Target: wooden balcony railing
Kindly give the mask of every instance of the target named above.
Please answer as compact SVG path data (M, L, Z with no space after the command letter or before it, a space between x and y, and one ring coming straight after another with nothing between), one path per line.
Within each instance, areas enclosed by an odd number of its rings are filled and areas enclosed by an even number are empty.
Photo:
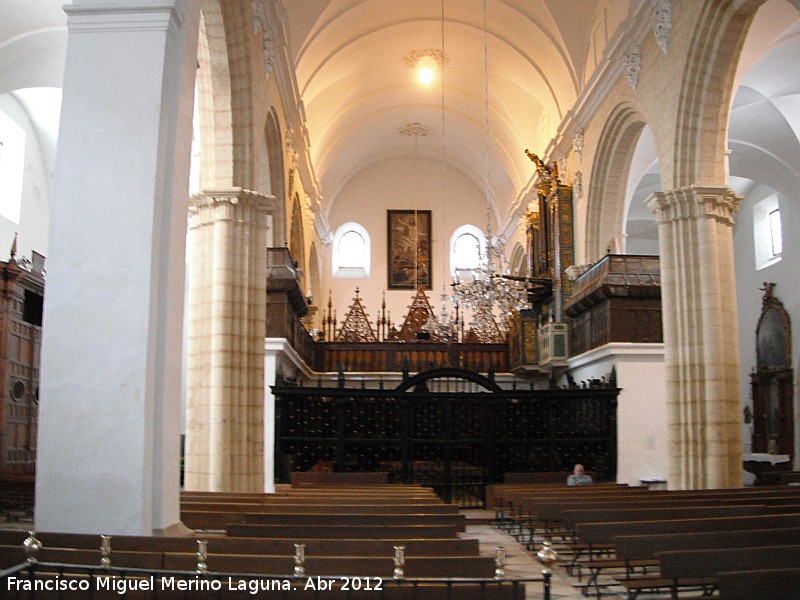
M392 342L314 342L313 347L313 369L320 372L334 372L342 368L346 371L389 372L400 372L406 369L412 372L444 367L463 368L481 372L508 372L508 344L451 343L423 342L416 343Z

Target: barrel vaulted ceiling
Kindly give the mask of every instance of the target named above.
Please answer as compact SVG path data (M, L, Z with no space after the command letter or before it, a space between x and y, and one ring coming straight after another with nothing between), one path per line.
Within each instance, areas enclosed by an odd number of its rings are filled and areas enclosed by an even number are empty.
M304 106L314 167L323 197L323 211L328 212L347 182L373 163L413 156L419 160L445 161L472 179L479 188L486 190L497 216L501 221L530 181L534 170L524 152L526 148L542 154L589 79L611 39L640 2L624 0L582 0L578 3L559 0L485 0L437 0L283 0L298 86ZM418 83L408 58L432 51L443 52L444 62L428 88ZM427 136L405 136L400 133L409 123L424 125Z
M524 149L543 154L561 122L590 79L607 46L626 26L625 22L645 0L482 0L258 0L278 3L290 45L289 52L305 113L315 173L320 185L323 212L327 215L347 182L374 163L411 156L443 162L470 177L480 189L486 188L497 218L503 221L532 178L533 170ZM0 93L43 87L60 88L66 44L66 20L62 7L71 0L0 0ZM417 84L409 56L443 50L444 63L430 87ZM35 113L52 109L17 92L34 122L48 122ZM422 124L428 136L402 136L399 131L410 124ZM223 0L242 3L244 9L251 0Z

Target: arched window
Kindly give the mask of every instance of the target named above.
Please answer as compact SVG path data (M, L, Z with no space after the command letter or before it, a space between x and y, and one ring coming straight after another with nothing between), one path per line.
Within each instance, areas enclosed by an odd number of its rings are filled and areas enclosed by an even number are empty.
M371 247L370 236L365 228L356 222L348 222L339 227L334 236L332 254L332 260L333 276L341 278L369 278Z
M472 225L463 225L455 230L451 237L450 246L450 265L452 276L462 276L466 275L468 271L475 269L479 266L481 258L486 253L486 241L483 232L478 228Z
M761 269L779 262L782 257L782 230L780 209L777 194L773 194L753 206L754 241L756 269Z

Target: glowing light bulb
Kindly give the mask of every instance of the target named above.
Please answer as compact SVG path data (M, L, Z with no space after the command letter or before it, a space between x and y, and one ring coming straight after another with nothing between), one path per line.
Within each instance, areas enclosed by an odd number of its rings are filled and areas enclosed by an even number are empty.
M429 67L421 67L418 73L418 79L421 84L428 85L433 82L434 76L433 70Z
M424 57L418 62L417 79L423 85L430 85L435 78L435 61L430 57Z

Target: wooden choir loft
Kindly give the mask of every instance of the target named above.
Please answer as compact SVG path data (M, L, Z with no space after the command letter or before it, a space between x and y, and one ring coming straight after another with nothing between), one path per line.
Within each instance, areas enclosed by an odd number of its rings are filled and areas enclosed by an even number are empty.
M617 387L613 369L604 378L576 383L566 370L572 347L581 353L611 342L661 342L661 331L658 257L610 254L589 269L574 267L572 189L559 181L556 166L546 166L531 153L540 175L537 201L526 213L527 274L490 276L524 291L528 307L501 319L498 311L474 309L468 318L454 288L455 319L448 321L437 311L423 288L409 291L411 301L406 314L395 323L387 313L385 303L372 315L356 288L347 313L338 320L329 298L320 329L309 334L302 321L308 309L293 272L292 258L286 249L270 250L268 293L268 322L282 329L272 334L285 336L313 371L328 377L287 379L279 377L272 389L276 400L275 455L276 482L290 482L293 473L308 471L383 472L388 481L422 484L434 488L444 500L466 507L485 507L485 488L515 472L565 472L580 461L604 480L615 480L617 465Z
M609 254L592 266L574 265L572 188L560 182L556 164L545 166L535 154L527 153L539 171L538 202L529 204L525 219L527 244L524 274L489 275L492 280L525 291L526 308L505 313L471 310L471 320L463 306L459 305L457 290L461 283L450 283L454 291L447 303L455 308L455 317L447 321L444 311L439 312L424 288L410 289L408 312L396 322L387 314L385 299L380 308L372 314L356 288L346 315L337 317L330 295L318 329L311 329L305 321L309 307L300 288L293 258L287 248L268 249L268 319L273 337L286 337L314 372L397 372L446 367L485 372L510 372L523 377L547 377L564 372L568 357L611 342L661 342L659 257Z

